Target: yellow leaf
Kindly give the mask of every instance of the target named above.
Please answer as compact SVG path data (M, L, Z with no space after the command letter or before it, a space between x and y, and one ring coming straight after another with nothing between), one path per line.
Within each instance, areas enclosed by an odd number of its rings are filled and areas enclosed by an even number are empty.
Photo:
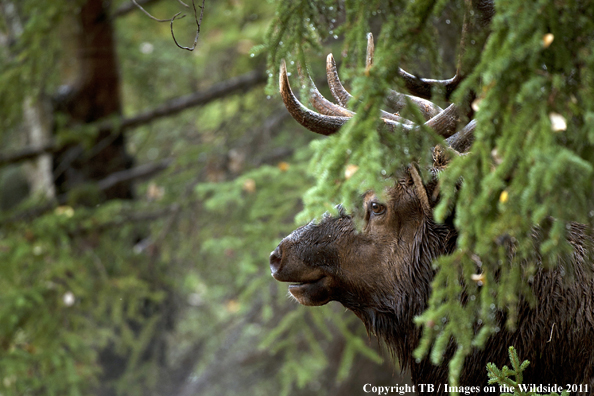
M227 311L231 313L235 313L239 311L240 307L240 305L238 301L236 300L229 300L228 302L227 300L226 307Z
M480 274L475 274L471 275L471 279L479 284L479 286L481 286L486 283L486 278L484 274L482 273Z
M507 202L508 198L509 195L507 191L504 190L500 195L499 200L502 204L503 203Z
M566 120L563 116L557 113L553 112L552 111L549 115L549 116L551 123L552 130L555 132L565 131L567 129L567 125Z
M358 170L359 168L358 166L353 164L350 164L346 166L345 171L345 177L346 179L350 179Z
M279 162L277 166L283 172L287 171L289 169L290 165L289 163L285 162Z
M249 192L247 193L252 193L256 191L256 184L254 180L252 179L246 179L244 182L242 187L244 191Z
M156 183L152 182L148 185L146 196L147 194L147 199L150 201L157 201L163 198L164 194L164 189L163 187L159 187Z
M554 35L550 33L548 33L543 36L543 46L544 48L548 48L552 43L554 39Z

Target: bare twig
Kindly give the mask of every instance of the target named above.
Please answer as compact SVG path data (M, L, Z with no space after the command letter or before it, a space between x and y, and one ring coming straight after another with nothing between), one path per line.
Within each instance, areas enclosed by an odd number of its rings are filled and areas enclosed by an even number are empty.
M205 0L202 1L202 6L199 6L201 10L199 19L198 19L196 6L194 0L191 1L193 6L196 25L197 25L196 34L192 47L186 47L179 45L175 37L173 29L173 23L179 13L174 16L171 20L170 27L171 25L171 32L173 39L175 43L179 48L184 49L189 51L193 51L196 47L200 32L201 25L203 17L204 8Z
M192 47L186 47L179 44L175 36L173 26L175 20L184 18L186 14L180 16L181 12L176 13L172 18L168 19L160 19L153 16L149 13L135 0L130 0L149 17L154 20L158 22L170 22L171 35L177 47L184 50L193 51L196 47L199 38L205 3L205 0L202 1L202 5L197 7L201 9L199 17L198 15L197 8L194 0L192 0L192 5L194 12L195 22L197 27L194 41ZM182 0L177 0L181 5L189 9L189 5L185 4Z
M167 22L171 20L172 23L173 21L173 20L179 13L175 15L172 19L159 19L153 16L140 5L138 4L136 0L131 0L138 8L150 18L158 22Z
M137 6L135 3L129 2L131 3L125 3L120 6L111 14L111 18L114 18L123 16L139 8ZM137 0L139 5L146 6L160 1L162 0Z

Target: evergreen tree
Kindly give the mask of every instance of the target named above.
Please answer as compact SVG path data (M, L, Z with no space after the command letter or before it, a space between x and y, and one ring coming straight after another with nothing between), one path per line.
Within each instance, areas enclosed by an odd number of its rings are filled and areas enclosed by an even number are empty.
M534 303L529 285L540 261L546 269L563 263L571 283L571 248L565 236L572 222L587 224L591 230L594 213L593 209L592 71L593 6L584 2L529 2L497 1L491 26L472 32L459 52L458 66L466 79L453 92L434 90L433 99L440 105L448 98L463 108L472 102L476 123L475 140L470 154L453 158L447 169L439 175L441 202L434 213L440 222L452 214L459 233L457 252L437 260L438 273L435 279L429 308L417 321L424 329L423 340L415 355L420 358L430 352L433 363L441 363L448 341L452 338L460 345L450 362L451 382L455 385L465 357L475 347L483 347L489 335L498 331L495 314L500 309L507 317L507 326L514 328L518 300L525 299ZM282 57L307 69L313 57L305 55L309 49L319 52L321 42L343 32L345 37L341 71L350 82L354 99L348 103L357 114L339 133L317 143L311 169L317 176L316 186L307 192L301 219L314 217L341 201L353 209L361 192L370 189L382 192L398 169L414 161L426 169L432 166L431 148L444 140L427 130L425 135L400 133L384 134L378 129L379 113L390 84L402 93L405 85L399 67L425 77L444 79L452 76L435 73L440 69L440 57L438 20L453 10L458 14L456 21L477 15L476 2L389 1L357 2L294 1L279 3L276 21L268 32L269 66L276 71ZM377 32L376 59L371 67L365 65L366 33L373 30ZM433 75L423 75L423 64L428 62ZM463 304L459 303L463 292L471 297ZM358 171L351 177L345 176L349 167ZM420 120L411 107L409 118Z
M364 383L391 384L398 381L388 359L382 359L356 319L335 305L308 311L287 300L284 286L273 283L266 265L269 252L293 227L296 213L301 224L343 202L352 211L362 190L390 186L394 172L412 161L430 167L430 148L443 141L433 134L383 136L375 131L387 87L405 91L397 67L425 76L448 79L455 72L461 28L469 7L463 1L278 1L274 4L254 0L206 2L198 45L192 53L178 49L171 40L170 24L154 22L129 2L0 0L0 166L0 393L5 395L38 394L273 394L360 394ZM478 104L476 138L471 154L454 159L440 178L442 197L438 218L454 214L460 237L456 254L440 259L430 308L419 320L426 338L418 355L429 353L437 363L450 336L462 346L450 365L455 379L464 355L494 331L493 312L503 308L513 327L516 300L531 297L527 282L536 255L549 267L569 251L563 235L572 220L592 226L592 143L593 7L586 2L498 2L491 25L464 53L467 77L454 93L433 92L435 103ZM355 98L351 105L358 115L335 137L316 139L288 118L275 86L282 57L295 77L298 63L314 77L323 75L323 56L332 51ZM77 86L79 73L90 65L76 60L84 46L83 14L99 4L98 22L112 34L112 65L99 73L114 77L106 86ZM193 11L174 1L137 0L153 15L166 20L180 11L189 15L173 23L178 43L191 46L196 33ZM373 67L365 69L366 33L374 32L377 48ZM461 279L475 299L460 307ZM536 224L542 228L538 251L529 241ZM506 253L510 242L517 252L510 263ZM483 331L475 336L471 324L482 324ZM417 120L419 116L409 109L402 114ZM86 106L96 111L92 116L80 110ZM95 157L106 148L113 156ZM358 169L347 179L344 169ZM111 108L97 105L106 97ZM480 292L475 274L482 273Z

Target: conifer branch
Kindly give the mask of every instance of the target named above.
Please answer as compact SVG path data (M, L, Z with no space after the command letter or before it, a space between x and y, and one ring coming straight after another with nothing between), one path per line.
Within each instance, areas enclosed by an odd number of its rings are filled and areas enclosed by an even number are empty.
M122 182L129 182L135 180L149 178L164 170L169 167L173 160L169 158L157 162L149 163L137 166L136 167L113 173L98 182L97 183L97 187L102 191L106 190Z
M266 81L266 75L261 69L215 84L206 90L171 99L160 105L140 113L135 116L127 118L105 120L94 124L99 132L120 132L148 124L158 119L176 115L182 111L190 108L203 105L235 93L246 91ZM40 155L57 152L63 148L55 140L41 146L30 146L13 153L0 153L0 166L17 163L35 158Z
M168 168L173 161L172 159L166 159L159 161L145 164L122 171L116 172L99 181L95 185L98 192L107 190L119 183L145 179L152 177ZM0 221L0 224L4 224L13 223L19 221L31 219L39 216L53 209L58 205L63 205L68 203L69 193L65 193L60 195L53 201L16 214Z

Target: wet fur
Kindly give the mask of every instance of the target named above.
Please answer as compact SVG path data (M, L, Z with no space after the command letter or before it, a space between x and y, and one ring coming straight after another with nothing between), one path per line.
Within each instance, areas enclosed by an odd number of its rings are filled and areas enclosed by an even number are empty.
M457 233L450 221L439 225L424 214L421 204L414 192L410 178L403 178L389 193L388 205L394 205L393 233L389 235L373 235L368 212L366 220L368 224L363 232L357 234L352 219L343 212L337 217L326 217L318 224L310 224L297 230L280 243L284 260L290 259L306 267L322 271L330 277L331 300L336 300L355 313L364 323L369 332L383 340L404 369L410 369L413 381L417 384L448 384L448 364L434 366L426 359L416 362L412 355L419 342L422 330L414 324L413 318L426 310L434 272L431 262L438 256L451 253L455 249ZM574 270L575 281L568 285L563 275L563 264L550 272L540 268L535 275L532 286L538 303L534 309L521 300L518 312L517 331L505 330L503 313L498 315L501 331L491 337L483 349L474 351L466 360L460 379L461 386L487 386L486 362L493 362L499 367L509 364L507 347L515 346L521 358L530 360L531 364L524 376L524 383L559 384L589 384L591 392L594 387L594 283L590 275L592 264L586 261L586 247L593 243L581 225L572 225L567 237L575 250L570 265ZM452 342L446 353L446 360L453 355L455 346Z

